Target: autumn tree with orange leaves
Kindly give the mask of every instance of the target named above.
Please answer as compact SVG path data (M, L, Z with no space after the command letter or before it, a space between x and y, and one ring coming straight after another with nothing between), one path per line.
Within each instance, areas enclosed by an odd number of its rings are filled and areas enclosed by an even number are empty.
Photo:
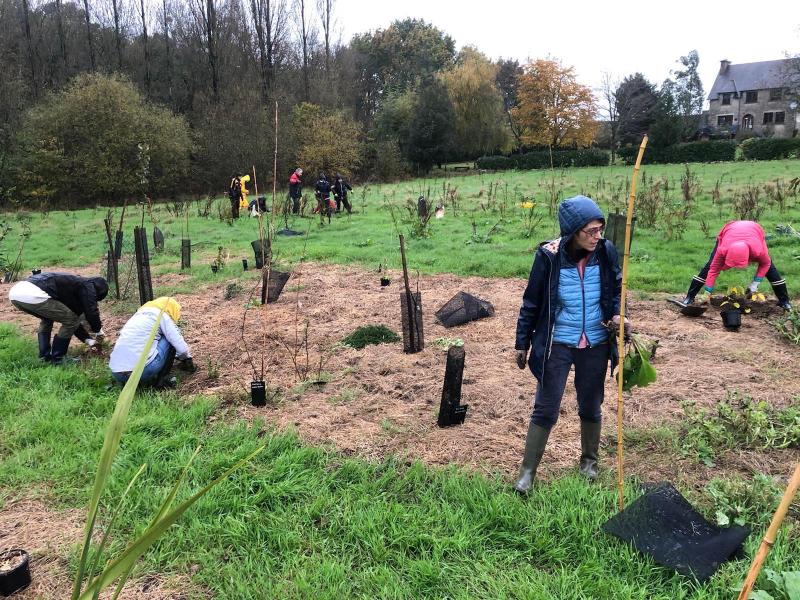
M538 59L524 66L518 81L518 105L515 109L514 117L523 127L522 141L526 144L556 147L576 146L587 146L593 141L597 128L595 104L591 89L577 82L573 68L564 66L556 60Z

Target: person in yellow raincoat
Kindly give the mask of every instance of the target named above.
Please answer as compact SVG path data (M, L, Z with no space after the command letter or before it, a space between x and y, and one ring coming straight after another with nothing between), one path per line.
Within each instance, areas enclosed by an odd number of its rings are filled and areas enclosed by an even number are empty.
M246 185L250 180L250 175L244 175L239 178L241 190L239 206L240 210L247 210L249 205L247 197L248 191Z

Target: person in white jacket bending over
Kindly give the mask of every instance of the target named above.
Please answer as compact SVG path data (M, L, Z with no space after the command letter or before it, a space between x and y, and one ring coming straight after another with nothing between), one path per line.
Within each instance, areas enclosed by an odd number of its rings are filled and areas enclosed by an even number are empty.
M140 384L149 384L157 388L174 387L176 383L175 377L170 377L170 371L175 359L182 360L186 371L195 371L190 350L176 324L180 317L181 306L173 297L161 297L142 305L139 309L126 323L120 333L110 357L109 367L115 380L121 384L125 384L133 371L145 347L154 324L161 313L161 319L140 380Z

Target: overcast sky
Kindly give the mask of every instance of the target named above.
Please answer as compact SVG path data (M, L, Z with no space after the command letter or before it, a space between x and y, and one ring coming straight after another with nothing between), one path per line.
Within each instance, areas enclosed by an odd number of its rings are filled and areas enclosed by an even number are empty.
M618 79L640 70L651 82L660 84L677 65L677 58L696 48L700 58L700 73L706 94L712 85L722 58L739 63L785 58L786 53L800 54L800 2L796 0L773 0L761 3L735 1L675 0L664 2L617 0L596 1L476 0L336 0L335 11L343 42L347 42L353 34L386 27L394 20L408 17L419 18L433 24L454 38L457 48L472 44L491 58L515 58L519 60L554 57L575 68L580 81L594 88L599 87L605 70Z

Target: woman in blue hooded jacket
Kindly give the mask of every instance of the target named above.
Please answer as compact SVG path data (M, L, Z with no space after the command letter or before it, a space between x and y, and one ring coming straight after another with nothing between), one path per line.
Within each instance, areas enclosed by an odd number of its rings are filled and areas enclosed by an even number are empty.
M517 322L515 350L517 364L521 370L528 365L538 383L519 477L514 486L515 491L526 494L531 488L551 430L556 423L569 372L574 364L578 409L581 422L581 452L579 467L581 474L591 480L598 476L597 466L601 427L601 406L604 396L604 378L610 359L613 370L616 360L616 346L610 338L618 326L622 276L615 247L611 242L602 238L605 222L604 214L593 200L581 195L562 201L558 210L561 237L541 244L536 253Z

